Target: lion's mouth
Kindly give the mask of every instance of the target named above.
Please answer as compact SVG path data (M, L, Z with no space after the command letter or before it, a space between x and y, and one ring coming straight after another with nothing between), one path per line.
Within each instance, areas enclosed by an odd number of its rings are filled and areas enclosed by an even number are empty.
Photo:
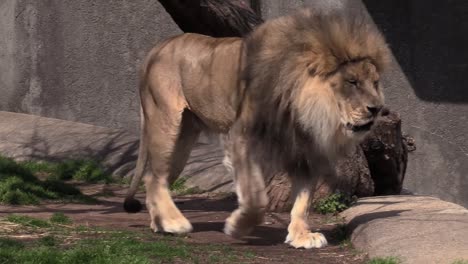
M349 123L348 122L347 127L348 129L353 131L354 132L365 132L370 130L374 123L374 121L372 120L364 124L358 125L353 125Z

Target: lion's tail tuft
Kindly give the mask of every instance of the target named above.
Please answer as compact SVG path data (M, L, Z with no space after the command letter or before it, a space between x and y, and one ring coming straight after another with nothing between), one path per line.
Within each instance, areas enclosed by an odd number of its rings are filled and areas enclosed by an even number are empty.
M138 200L131 196L125 198L124 205L123 204L124 210L128 213L137 213L141 211L142 209L142 203Z

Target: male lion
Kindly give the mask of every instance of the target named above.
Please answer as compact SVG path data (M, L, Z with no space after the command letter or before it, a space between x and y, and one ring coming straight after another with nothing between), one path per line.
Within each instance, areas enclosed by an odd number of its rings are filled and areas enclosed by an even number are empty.
M124 204L126 211L135 212L141 210L141 204L133 198L143 174L148 158L151 171L145 178L147 195L146 202L151 219L150 227L155 231L160 230L173 233L183 233L192 231L192 226L178 209L171 198L168 185L175 180L183 169L193 145L202 129L226 135L227 158L224 162L233 168L239 206L226 221L224 232L237 238L247 235L263 218L268 201L263 178L276 169L286 172L292 179L294 200L286 242L297 248L320 248L328 243L322 234L309 232L307 217L315 180L320 175L333 175L333 164L338 156L364 138L375 122L385 101L379 79L390 57L390 52L383 37L374 25L366 22L362 16L340 11L318 12L307 9L293 14L269 21L260 26L245 38L215 38L194 34L184 34L170 39L152 49L143 66L140 89L141 109L141 140L136 172Z

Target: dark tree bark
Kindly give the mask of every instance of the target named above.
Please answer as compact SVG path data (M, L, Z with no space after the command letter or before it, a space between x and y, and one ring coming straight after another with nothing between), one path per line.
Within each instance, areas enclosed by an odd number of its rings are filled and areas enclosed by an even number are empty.
M267 210L274 212L285 212L290 210L292 206L291 195L291 183L289 178L286 173L275 173L270 179L266 179L266 183L267 192L269 199L269 204Z
M247 2L242 0L159 0L165 9L171 16L180 29L185 32L196 33L217 37L239 37L251 32L254 27L264 22L251 8Z
M401 131L401 121L397 114L387 111L386 116L369 138L349 157L339 162L337 168L338 181L331 183L326 179L318 179L319 183L316 192L315 199L323 197L337 190L352 195L360 197L385 194L399 194L401 190L407 163L407 151ZM247 1L239 0L158 0L181 29L185 32L197 33L217 37L243 37L263 22L260 16L252 10ZM267 189L270 199L269 210L274 211L282 211L289 210L291 206L290 181L285 173L277 173L267 180ZM254 8L258 11L258 6Z
M372 132L366 141L361 144L368 162L370 171L375 187L374 195L383 195L398 194L401 192L407 165L408 157L408 150L406 145L406 141L401 132L401 119L397 113L388 111L386 114L384 111L384 120Z

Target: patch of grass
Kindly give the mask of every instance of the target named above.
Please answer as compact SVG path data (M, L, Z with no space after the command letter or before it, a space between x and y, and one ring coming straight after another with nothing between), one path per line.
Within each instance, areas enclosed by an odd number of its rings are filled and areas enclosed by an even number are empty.
M91 263L108 264L129 263L147 263L172 262L177 259L190 259L190 252L183 246L175 246L162 242L144 242L133 239L120 240L96 239L85 239L66 249L61 249L50 245L40 245L30 248L15 249L11 247L7 250L0 248L0 263Z
M345 249L353 249L353 246L350 239L343 239L345 240L341 240L339 244L340 248Z
M84 232L88 230L89 228L87 226L81 225L79 225L75 227L75 230L78 232Z
M248 252L244 252L244 257L249 258L247 259L251 259L255 258L255 253L251 251L246 251Z
M56 246L57 244L56 238L53 236L49 235L49 236L42 237L39 241L39 244L43 246L50 247Z
M12 223L20 224L20 225L32 227L43 228L51 227L51 224L47 221L27 216L21 215L17 215L13 214L6 217L6 220Z
M187 178L181 177L177 179L171 184L169 189L174 192L181 191L187 188L185 185L187 180Z
M194 187L188 188L186 185L187 178L183 177L181 177L179 178L171 184L169 189L175 194L178 195L183 195L198 194L204 192L197 187Z
M401 260L399 258L395 257L387 257L381 258L383 257L377 257L372 259L367 262L367 264L400 264L401 262Z
M321 214L337 214L345 210L351 206L351 204L357 199L354 197L350 197L344 194L338 193L334 193L316 202L314 206L315 211L316 211Z
M56 164L52 177L58 180L74 180L81 181L89 183L108 183L112 182L112 178L99 164L99 163L93 160L68 160Z
M0 156L0 203L16 205L34 205L43 200L59 200L89 202L94 202L94 200L81 194L80 190L73 186L62 181L73 179L88 182L110 182L111 178L96 162L88 161L69 161L61 163L55 163L28 161L24 162L16 162L12 159Z
M459 259L461 260L457 260L452 263L453 264L468 264L468 260Z
M51 223L64 224L71 224L72 222L72 221L69 217L64 214L60 212L59 213L55 213L51 216L49 220Z
M239 263L254 257L254 253L248 252L243 255L226 246L210 245L193 245L186 242L183 238L173 237L157 237L155 240L154 235L143 234L127 231L117 231L96 229L83 227L70 229L52 225L39 229L33 229L27 233L36 233L41 232L47 236L39 235L40 238L24 244L18 241L9 239L0 239L0 263L83 263L116 264L125 263ZM31 217L18 222L30 224Z
M39 181L28 168L21 166L11 159L5 158L0 156L0 203L17 204L37 204L40 199L51 199L55 198L55 194L44 188Z
M24 248L24 244L18 241L12 239L6 238L0 238L0 249L10 249L17 250L22 249Z
M28 174L29 179L38 175L42 176L52 180L60 180L64 181L69 180L73 180L91 183L109 183L113 181L111 175L105 171L105 170L97 161L88 159L66 160L59 162L31 161L16 162L12 159L0 155L0 173L9 174L17 174L24 175Z
M20 165L20 166L30 171L31 173L36 174L40 173L41 174L46 175L46 176L51 174L55 172L56 166L55 164L43 161L25 161L17 163Z

